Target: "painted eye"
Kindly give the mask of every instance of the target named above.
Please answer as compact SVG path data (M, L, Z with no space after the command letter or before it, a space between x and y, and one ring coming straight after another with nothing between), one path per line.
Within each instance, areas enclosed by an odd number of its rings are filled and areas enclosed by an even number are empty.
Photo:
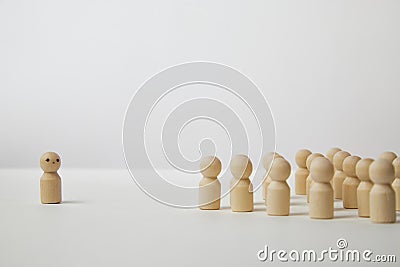
M61 160L57 159L55 160L58 162Z
M47 157L46 162L49 162L51 160L48 158Z

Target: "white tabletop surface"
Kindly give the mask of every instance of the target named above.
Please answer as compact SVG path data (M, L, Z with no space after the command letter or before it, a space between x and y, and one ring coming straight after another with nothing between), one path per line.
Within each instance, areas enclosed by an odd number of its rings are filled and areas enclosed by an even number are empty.
M312 249L319 251L331 247L337 250L336 241L340 238L345 238L348 243L347 249L371 250L376 254L393 254L397 256L397 263L387 264L394 267L400 260L400 223L383 225L372 224L368 219L357 218L357 210L344 210L341 206L341 202L335 202L335 220L313 220L308 217L304 196L291 196L291 214L287 217L272 217L267 215L259 191L255 198L255 210L251 213L232 213L228 206L229 198L222 199L222 208L218 211L203 211L196 209L179 209L163 205L151 199L138 188L126 170L62 170L60 174L63 182L63 203L59 205L41 205L39 201L39 185L40 169L15 170L5 169L0 171L0 266L8 267L15 266L203 266L251 266L271 264L271 262L259 262L256 253L267 245L270 249L300 250ZM280 263L277 259L272 263ZM301 265L309 263L295 263Z

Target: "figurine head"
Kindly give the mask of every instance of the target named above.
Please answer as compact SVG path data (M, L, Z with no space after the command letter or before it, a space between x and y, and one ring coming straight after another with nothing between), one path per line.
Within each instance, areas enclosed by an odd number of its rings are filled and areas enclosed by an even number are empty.
M313 153L311 154L307 157L306 164L307 169L310 170L312 161L317 158L320 157L325 157L320 153Z
M347 156L343 162L343 170L347 176L353 177L357 177L356 171L356 167L357 163L361 160L361 158L357 156L349 156L348 158Z
M265 154L262 160L264 168L267 170L270 169L272 163L274 159L278 158L282 158L283 157L279 154L275 152L267 152L269 153Z
M370 158L364 158L366 159L361 159L356 165L356 174L358 178L362 181L370 181L369 169L374 160Z
M312 177L314 181L324 183L328 183L332 180L334 173L334 168L332 164L328 158L322 157L318 157L313 160L311 164L310 171Z
M237 155L232 158L230 165L230 169L232 174L235 178L248 178L251 174L253 169L251 160L246 156L244 155Z
M214 156L206 156L202 158L200 164L200 171L204 177L216 177L220 174L222 167L221 161L216 157Z
M379 156L379 159L384 159L389 161L392 162L397 158L397 156L394 152L388 151L384 152Z
M269 175L273 181L283 181L287 180L290 175L291 171L291 167L290 163L286 160L282 158L277 158L273 161L272 166Z
M309 150L305 149L301 149L296 153L295 158L296 164L301 168L306 168L306 161L308 156L312 154L313 153Z
M341 148L334 147L334 148L329 149L326 154L326 156L331 162L332 164L333 162L333 158L335 154L343 150L339 149Z
M341 171L343 171L343 162L347 157L351 156L350 153L349 153L345 151L340 151L336 153L333 158L333 164L335 169Z
M392 164L393 164L395 171L395 176L396 178L400 178L400 158L396 158L393 162Z
M392 163L387 160L383 159L379 159L375 160L370 166L369 172L371 180L376 184L391 184L393 181L395 177L395 169Z
M44 172L58 172L56 171L60 168L61 162L60 156L57 153L53 152L45 152L40 159L40 166Z

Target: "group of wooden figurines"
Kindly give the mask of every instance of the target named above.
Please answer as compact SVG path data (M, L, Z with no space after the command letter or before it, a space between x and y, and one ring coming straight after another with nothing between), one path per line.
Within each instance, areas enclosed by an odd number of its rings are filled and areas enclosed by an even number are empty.
M309 206L309 214L311 218L322 219L331 219L334 215L334 199L342 199L344 209L358 209L359 217L370 217L373 223L391 223L396 222L396 210L400 210L400 160L394 152L385 152L376 160L368 158L362 159L338 148L332 148L327 152L326 156L303 149L298 151L295 158L298 168L295 173L295 194L300 195L306 195ZM268 215L287 216L290 212L290 188L286 181L291 173L291 164L278 153L270 152L263 157L263 165L266 170L262 188ZM233 177L231 181L230 204L232 211L239 212L247 212L254 210L253 186L249 178L253 169L251 160L246 155L236 155L231 159L230 168ZM218 179L222 166L218 157L208 156L201 160L200 168L203 178L200 182L199 193L200 208L206 210L220 209L221 184ZM40 195L42 204L52 204L61 203L62 198L61 187L61 179L57 172L61 165L60 156L54 152L47 152L40 158L40 166L44 172L40 180Z
M343 207L347 209L358 209L359 217L370 217L373 223L396 223L396 210L400 210L400 160L394 152L385 152L376 160L368 158L362 159L338 148L331 148L325 156L319 153L313 153L306 149L298 150L295 158L298 168L295 173L295 194L300 195L305 195L309 206L309 217L317 219L332 219L334 215L334 199L342 199ZM286 181L291 173L291 167L288 161L277 153L271 152L265 155L263 159L263 165L266 171L262 188L267 212L269 215L286 216L290 214L290 188ZM248 212L253 211L253 187L249 178L252 171L252 163L246 155L236 155L231 159L230 168L233 178L231 182L230 205L233 212ZM220 208L221 185L217 178L221 171L221 162L217 157L207 156L202 159L200 168L203 178L200 182L199 193L200 210L214 210Z

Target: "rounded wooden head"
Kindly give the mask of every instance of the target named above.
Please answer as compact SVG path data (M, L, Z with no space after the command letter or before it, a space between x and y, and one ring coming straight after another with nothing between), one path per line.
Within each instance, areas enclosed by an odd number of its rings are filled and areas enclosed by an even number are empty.
M301 149L296 153L295 158L296 164L301 168L305 168L307 167L306 162L308 156L312 154L313 153L309 150L305 149Z
M340 151L336 153L333 158L333 164L336 170L343 171L343 162L347 157L351 156L350 153L349 153L345 151Z
M232 174L235 178L247 178L251 175L252 171L252 163L250 159L247 156L243 155L237 155L232 158L230 165L230 169Z
M307 157L306 164L307 169L310 170L311 164L314 159L319 157L323 157L325 156L320 153L313 153L311 154Z
M60 157L57 153L53 152L47 152L43 154L40 159L40 165L41 169L45 172L57 172L61 165L61 161Z
M269 153L265 154L262 160L264 168L268 170L271 166L272 161L276 158L284 158L281 155L275 152L267 152Z
M334 174L334 169L333 165L328 158L322 157L318 157L313 160L311 164L310 171L313 180L317 182L325 183L329 183L332 179Z
M394 174L395 172L393 164L387 160L383 159L377 159L370 165L370 169L369 172L371 180L376 184L390 184L393 182L394 178Z
M370 181L369 169L374 160L370 158L364 158L366 159L361 159L356 165L356 174L358 178L362 181Z
M204 177L216 177L220 174L222 167L221 161L216 157L214 156L206 156L202 158L200 164L200 171Z
M395 171L395 176L396 178L400 178L400 158L396 158L393 162L392 164L393 164Z
M346 157L343 162L343 170L346 174L348 176L353 177L357 177L356 171L356 167L357 163L361 160L361 158L357 156L348 156L350 157Z
M291 167L290 163L286 160L282 158L277 158L273 161L272 166L269 175L273 181L283 181L287 180L290 175L291 171Z
M333 164L333 158L336 153L342 151L340 148L335 147L330 149L329 149L326 154L326 156Z
M392 162L397 158L397 156L394 152L388 151L384 152L379 156L379 159L384 159L389 161Z

